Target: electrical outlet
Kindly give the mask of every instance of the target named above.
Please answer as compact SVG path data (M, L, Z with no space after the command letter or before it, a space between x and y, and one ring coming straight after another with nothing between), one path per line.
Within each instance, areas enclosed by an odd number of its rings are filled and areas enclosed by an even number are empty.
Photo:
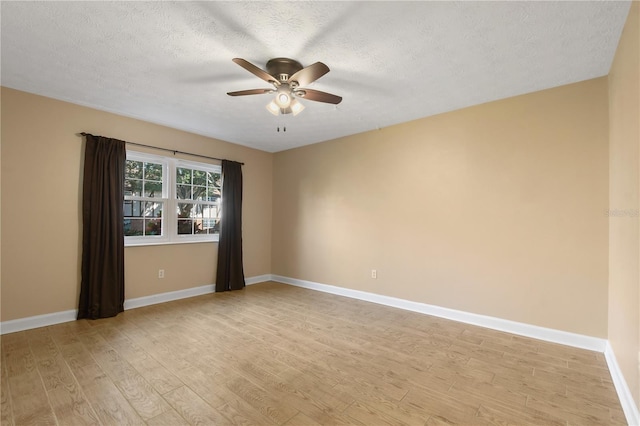
M164 279L165 273L164 269L159 269L158 272L158 278L162 279L163 277Z
M373 269L371 271L371 278L373 279L377 279L377 270Z

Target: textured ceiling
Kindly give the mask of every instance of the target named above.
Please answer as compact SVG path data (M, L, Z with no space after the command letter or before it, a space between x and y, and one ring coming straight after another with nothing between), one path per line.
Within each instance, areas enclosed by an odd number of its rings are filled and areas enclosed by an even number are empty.
M607 75L631 3L621 2L273 2L1 2L1 82L4 86L105 110L271 152L345 136L485 102ZM230 61L239 56L263 68L270 57L291 57L306 66L322 60L332 71L308 87L343 96L343 102L337 106L302 100L306 108L300 115L273 117L265 108L272 95L229 97L227 91L269 87L269 85ZM275 129L286 126L286 133Z

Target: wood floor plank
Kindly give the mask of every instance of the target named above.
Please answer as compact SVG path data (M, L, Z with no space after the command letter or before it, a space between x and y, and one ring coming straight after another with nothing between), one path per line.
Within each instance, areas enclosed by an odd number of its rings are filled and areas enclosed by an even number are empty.
M335 409L333 405L324 401L328 398L315 398L319 393L310 394L282 380L276 376L254 364L248 362L239 366L242 373L250 380L262 388L272 396L282 401L286 401L288 405L304 414L320 424L326 423L332 419L340 417L341 408Z
M100 425L97 415L77 385L67 388L63 388L59 387L52 389L47 392L52 407L59 424L64 425Z
M423 424L429 419L430 414L421 408L416 406L411 406L403 401L398 402L388 398L372 389L366 389L361 386L355 386L348 383L342 383L333 388L351 396L353 401L347 409L345 409L344 414L354 418L362 420L370 417L371 414L366 414L368 407L375 408L375 412L380 414L384 418L392 418L397 422L409 424ZM349 415L354 411L361 414L357 415ZM363 403L365 407L360 406Z
M578 362L588 365L594 365L607 366L604 357L599 358L600 353L593 351L570 347L555 343L538 340L514 335L512 339L515 342L531 342L537 346L537 352L555 356L569 361Z
M4 350L0 355L1 362L0 369L0 422L0 426L13 426L13 412L8 384L8 378L6 370L6 363L4 360Z
M17 333L13 333L2 335L0 341L0 346L2 350L2 353L9 353L20 349L28 346L28 335L24 332Z
M56 419L50 404L48 396L39 373L35 370L9 377L8 381L11 394L12 406L14 421L16 425L40 424L45 425L57 425Z
M172 409L161 414L146 421L147 426L187 426L190 424L174 410Z
M402 422L386 414L375 408L364 403L355 402L343 413L348 417L355 420L364 425L379 425L400 426L407 425L407 423Z
M527 407L514 409L503 404L487 403L480 404L480 406L475 418L480 422L487 424L492 424L519 425L523 426L530 425L535 426L539 425L552 426L566 426L567 423L564 419L556 417L550 414Z
M126 334L145 350L153 354L153 357L161 364L171 372L185 368L191 367L191 364L180 356L178 355L183 351L173 351L162 341L146 330L140 329L132 329L126 331Z
M567 387L566 395L567 397L577 401L583 401L590 404L597 404L610 409L616 409L619 402L616 393L611 391L610 387L603 385L598 386L594 386L586 388ZM543 397L538 395L539 398L546 399Z
M479 407L472 402L465 401L444 393L429 390L422 388L412 388L405 397L402 402L418 409L433 416L449 421L459 423L470 423L475 417Z
M55 350L50 349L43 353L43 356L50 356L50 358L41 358L38 362L38 370L41 376L55 415L59 422L63 424L99 424L97 416L87 400L79 384L60 354Z
M24 345L12 350L2 350L6 354L5 359L7 374L8 378L21 375L32 372L37 370L35 359L28 345Z
M302 413L299 413L285 423L285 426L322 426L321 424L316 422Z
M354 354L351 352L352 348L338 340L325 335L318 339L309 339L305 332L285 326L279 325L283 330L288 330L297 334L297 338L308 351L314 352L322 357L318 358L317 364L321 365L339 376L344 376L376 386L379 391L387 394L391 397L400 401L407 391L403 386L404 379L397 379L384 373L375 374L376 367L370 363L363 364L354 358ZM339 356L346 353L349 356Z
M61 350L62 356L70 367L87 400L103 425L139 425L145 423L133 408L112 381L93 358L85 346L76 342L69 344L66 350ZM76 350L67 350L71 347Z
M60 349L60 353L72 370L85 366L95 364L95 361L89 352L79 340L77 340L64 344L58 344Z
M580 403L569 398L563 395L555 395L553 399L547 399L543 400L533 397L529 397L527 403L527 407L531 408L554 415L558 418L566 419L569 424L611 424L610 414L609 409L589 404Z
M627 420L622 409L614 408L610 408L610 414L611 424L616 425L625 425L627 424Z
M317 375L306 370L300 371L294 368L293 368L279 374L278 377L291 386L309 395L313 398L319 400L336 412L343 412L351 403L355 402L353 394L341 391L333 382L329 382L319 379Z
M319 316L308 315L306 321L310 321L317 330L325 331L333 338L333 342L322 342L332 346L340 345L342 350L348 351L353 359L359 363L366 364L368 369L373 373L382 376L390 375L393 379L401 378L405 380L420 380L419 375L431 367L431 363L427 361L418 364L415 357L410 357L404 349L398 338L395 345L390 346L388 341L377 338L377 333L382 333L381 328L375 327L376 332L370 332L366 327L354 324L335 318L332 323L323 323ZM370 360L374 358L383 363L385 369L378 369L378 363L371 364ZM354 336L361 336L366 337L355 340Z
M138 345L123 332L113 339L113 334L109 340L111 347L117 351L119 356L126 360L159 394L164 394L183 385L183 383L171 372L161 364L146 351Z
M239 376L235 374L223 373L225 374L218 374L211 369L206 369L202 370L196 367L192 367L187 369L183 369L176 373L180 380L187 386L198 394L208 403L215 408L228 403L227 392L223 392L224 389L223 384L227 381Z
M143 420L118 389L107 376L102 376L90 383L84 385L86 396L97 415L101 423L108 425L137 425L144 424Z
M472 398L476 399L480 401L485 400L491 400L508 404L515 407L525 407L527 400L527 395L493 383L467 378L457 378L453 386L446 392L462 400L468 400Z
M237 425L250 426L258 424L262 425L269 424L273 424L270 420L263 416L260 416L258 420L249 412L252 410L247 410L246 404L238 408L231 404L225 404L216 408L219 412L229 420L228 424Z
M221 425L230 424L230 420L228 419L212 407L191 390L185 386L183 386L164 395L165 398L174 409L178 413L191 425Z
M81 320L2 336L0 361L2 425L60 424L143 425L217 424L230 425L375 425L512 424L516 425L625 424L625 419L603 354L574 348L348 298L270 282L250 286L241 291L218 293L125 311L116 317L93 321Z
M242 398L262 414L277 424L283 424L300 412L285 402L274 397L268 392L243 377L239 377L227 383L226 382L225 386Z
M151 386L142 376L135 374L135 375L114 382L116 386L131 405L143 419L147 420L170 410L170 406L166 402Z

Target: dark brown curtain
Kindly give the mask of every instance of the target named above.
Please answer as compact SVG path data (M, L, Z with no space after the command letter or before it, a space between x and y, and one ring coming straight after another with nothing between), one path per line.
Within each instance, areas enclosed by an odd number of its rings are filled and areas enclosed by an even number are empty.
M84 164L83 197L83 231L81 285L79 302L78 319L86 318L93 319L112 317L123 311L124 297L124 249L123 204L124 171L126 160L125 141L87 134Z
M242 193L243 187L241 163L223 160L222 165L222 212L219 241L216 281L216 292L242 289L245 285L243 266L242 233Z

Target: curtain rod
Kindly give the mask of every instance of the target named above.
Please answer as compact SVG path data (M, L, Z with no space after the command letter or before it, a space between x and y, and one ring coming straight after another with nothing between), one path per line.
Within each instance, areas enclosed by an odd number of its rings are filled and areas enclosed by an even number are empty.
M197 154L182 151L159 147L143 144L125 141L126 144L144 147L163 151L172 152L174 155L178 153L180 154L209 159L214 160L222 161L226 159L224 159L213 157ZM82 132L78 135L85 136L89 135L94 136L91 133ZM244 165L244 163L240 162L241 165Z

